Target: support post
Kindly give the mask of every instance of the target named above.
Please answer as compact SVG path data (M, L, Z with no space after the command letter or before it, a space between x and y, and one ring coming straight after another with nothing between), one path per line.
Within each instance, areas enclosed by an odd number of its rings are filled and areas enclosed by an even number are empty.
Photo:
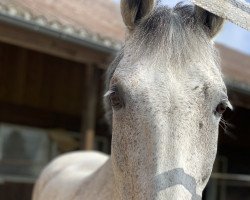
M96 117L96 110L98 91L98 83L97 70L95 66L91 64L86 65L85 78L85 85L83 93L83 109L82 114L81 135L81 139L82 149L87 150L93 150L94 148L95 131Z

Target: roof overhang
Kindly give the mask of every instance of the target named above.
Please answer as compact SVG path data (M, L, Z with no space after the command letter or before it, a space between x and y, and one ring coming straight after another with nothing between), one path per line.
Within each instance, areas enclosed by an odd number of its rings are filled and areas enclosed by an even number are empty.
M65 27L65 29L59 29L55 27L53 29L53 26L49 27L43 24L43 22L38 20L37 22L35 21L29 21L17 16L13 16L9 14L0 13L0 21L6 23L19 27L28 29L37 32L61 39L69 42L78 44L91 48L95 49L102 52L109 53L114 53L120 48L120 44L115 44L110 41L107 39L101 39L94 35L90 36L86 34L82 33L82 35L78 35L74 34L74 31L70 28L72 27Z

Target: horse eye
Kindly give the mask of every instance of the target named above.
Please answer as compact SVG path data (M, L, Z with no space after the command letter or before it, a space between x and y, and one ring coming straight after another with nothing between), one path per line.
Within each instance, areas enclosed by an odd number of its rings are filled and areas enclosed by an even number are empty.
M228 106L227 102L226 101L222 101L221 103L217 105L215 113L221 115L227 110Z
M117 87L113 87L111 90L110 94L109 95L110 102L112 107L116 110L118 110L122 108L123 106L123 102L119 94Z

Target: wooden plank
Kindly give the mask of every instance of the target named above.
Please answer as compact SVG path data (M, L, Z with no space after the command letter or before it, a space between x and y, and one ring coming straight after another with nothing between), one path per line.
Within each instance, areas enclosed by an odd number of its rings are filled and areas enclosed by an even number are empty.
M8 75L7 70L6 64L7 58L5 58L9 55L6 51L6 45L4 46L1 45L0 48L0 99L6 101L7 92L6 83L7 73Z
M16 57L16 66L17 67L13 66L15 71L15 76L12 80L13 83L15 79L16 85L16 91L12 91L12 93L15 92L16 100L17 103L18 101L21 105L22 104L24 100L25 88L27 87L25 87L27 71L27 62L29 62L27 51L23 50L25 49L20 49L19 53L17 53ZM9 54L12 56L13 56L13 54Z
M80 63L74 62L34 51L3 43L0 43L0 101L3 101L19 105L29 106L40 109L47 109L62 113L82 115L82 102L84 86L84 71L85 65Z
M33 183L21 183L7 182L3 183L5 184L0 185L0 199L3 200L17 200L15 199L22 200L26 200L31 199L33 186Z
M247 182L250 187L250 176L246 174L236 174L220 173L213 173L212 176L212 178L217 179L231 181L238 181Z
M93 150L94 148L95 127L96 119L96 110L98 91L98 82L97 77L96 68L90 64L86 67L85 78L85 90L83 91L84 95L83 96L83 100L84 106L82 114L82 126L81 130L82 140L82 144L83 149L88 150Z
M68 107L70 113L80 114L82 113L83 105L83 100L84 82L85 82L84 78L84 74L85 70L84 70L86 66L82 64L77 64L73 66L75 67L71 67L71 69L68 73L67 81L68 91L67 89L67 94L69 97L65 103L64 107ZM70 68L69 65L68 68Z
M27 70L26 71L26 75L24 91L25 90L23 105L27 105L35 107L39 107L42 108L43 102L40 94L43 84L42 79L43 81L43 76L49 76L48 72L44 72L44 66L42 66L46 64L49 65L49 63L43 61L46 61L46 57L42 54L24 49L24 51L27 51L28 57L27 56L26 66ZM17 56L18 55L13 55L13 57Z
M102 65L108 61L110 54L97 51L93 49L85 47L81 45L71 43L59 38L54 38L36 31L18 27L0 21L0 41L11 44L34 50L42 52L63 58L82 63L90 62L95 63Z
M24 63L26 59L26 56L24 51L20 48L18 49L8 45L1 45L0 47L1 51L0 72L0 80L1 78L0 85L0 98L6 101L15 103L18 102L22 102L25 75ZM13 92L8 92L11 91Z
M234 23L241 27L246 29L250 31L250 4L243 0L196 0L192 0L193 3L203 8L204 9L209 11L217 15Z
M55 77L53 77L53 84L51 85L52 89L52 105L51 105L55 110L71 114L81 114L82 110L82 96L81 94L83 90L83 86L82 82L84 81L84 71L85 65L77 63L67 62L60 62L52 64L54 65L49 69L46 70L50 71L52 67L55 69Z
M54 110L61 112L69 112L69 108L66 103L70 104L68 100L72 100L70 95L68 95L68 90L70 89L68 83L68 75L70 70L72 69L59 60L51 58L49 62L51 66L47 67L46 66L46 71L50 73L50 77L47 81L49 84L44 83L48 89L46 91L50 90L50 98L51 98L49 103L48 106ZM70 102L74 104L74 101ZM71 67L74 68L74 66ZM79 93L81 92L80 90Z

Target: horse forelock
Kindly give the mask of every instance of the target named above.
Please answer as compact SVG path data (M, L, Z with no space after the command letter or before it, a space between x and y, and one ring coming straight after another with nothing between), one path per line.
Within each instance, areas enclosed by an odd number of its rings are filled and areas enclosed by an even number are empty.
M217 61L217 54L211 42L208 31L195 14L194 7L193 5L185 5L179 2L173 9L166 6L157 6L150 15L139 22L133 33L131 33L124 50L130 51L133 55L132 62L138 58L149 57L155 58L158 61L169 62L174 63L174 66L185 66L186 62L199 58L200 61L202 59L207 60L207 55L212 55L211 61Z

